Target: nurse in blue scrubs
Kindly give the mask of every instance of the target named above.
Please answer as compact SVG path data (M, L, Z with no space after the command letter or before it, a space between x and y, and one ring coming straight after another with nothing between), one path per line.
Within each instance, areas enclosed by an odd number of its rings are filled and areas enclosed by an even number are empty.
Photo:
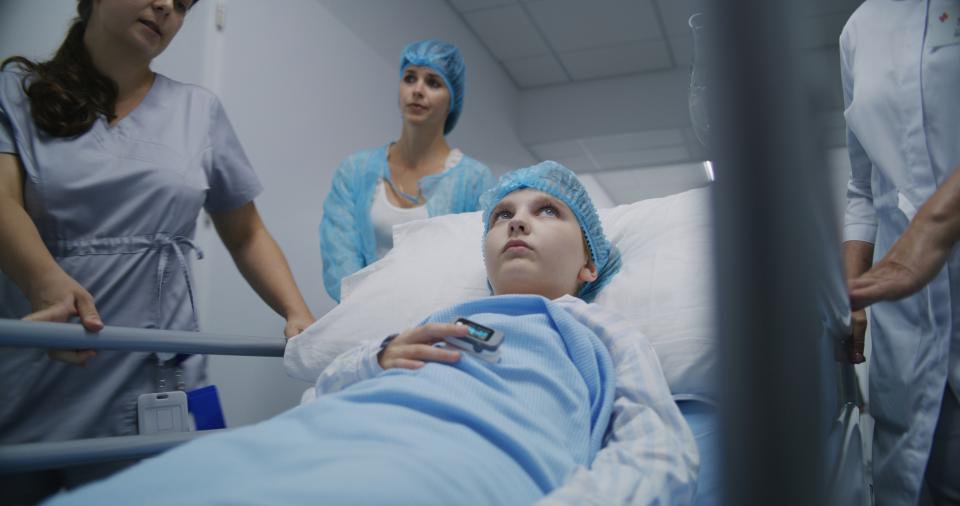
M314 320L294 281L285 258L261 220L253 201L262 188L217 98L205 89L173 81L150 70L150 65L178 32L194 0L79 0L77 17L53 60L37 63L21 58L8 58L0 75L0 259L0 318L65 319L74 314L88 330L96 331L106 325L198 331L197 307L188 258L201 255L193 241L198 214L205 208L242 274L267 304L286 319L285 336L295 335ZM125 435L137 433L137 395L158 390L158 369L175 369L187 390L203 380L203 357L168 357L145 353L62 350L48 354L35 350L2 350L0 358L0 444ZM0 480L5 500L29 502L49 493L99 476L100 469L86 468Z
M383 257L393 247L392 230L394 225L439 215L476 211L480 195L495 182L490 170L483 164L450 147L445 138L455 127L463 109L465 86L465 64L458 49L449 43L436 40L423 40L406 45L401 55L399 103L403 124L400 136L396 141L378 148L356 152L341 162L334 175L331 189L324 203L322 220L319 231L325 289L334 300L340 301L342 279Z

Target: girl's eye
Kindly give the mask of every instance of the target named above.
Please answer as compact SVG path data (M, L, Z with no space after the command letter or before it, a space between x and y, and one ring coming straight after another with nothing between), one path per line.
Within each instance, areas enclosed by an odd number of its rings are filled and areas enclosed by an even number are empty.
M412 74L407 74L403 76L403 81L407 83L413 83L415 80L415 76Z
M430 87L435 89L439 88L443 85L438 80L434 79L430 79L426 82Z
M181 12L185 12L188 10L188 6L186 1L182 0L179 0L175 2L175 7L177 11Z
M540 208L540 213L555 217L559 216L559 212L557 208L551 205L546 205Z
M498 221L502 219L508 219L512 218L512 214L510 211L506 210L500 210L494 214L494 221Z

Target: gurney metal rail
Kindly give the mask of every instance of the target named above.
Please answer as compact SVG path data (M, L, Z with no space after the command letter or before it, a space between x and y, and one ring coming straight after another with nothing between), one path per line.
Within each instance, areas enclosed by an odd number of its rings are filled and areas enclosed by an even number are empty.
M162 352L273 357L283 357L286 342L284 338L266 338L181 331L161 330L108 326L96 333L86 331L78 324L72 324L0 319L0 347L16 348L71 349L113 350L135 352ZM126 436L54 442L32 443L0 446L0 474L15 473L93 463L144 458L157 454L198 437L227 430L221 430Z
M257 337L212 334L196 332L107 326L98 332L87 332L78 324L73 324L0 319L0 347L67 349L85 349L203 354L262 356L283 357L286 340L280 337L273 339Z
M230 429L218 429L206 431L125 436L40 443L32 443L4 446L0 447L0 474L15 473L65 467L74 465L139 459L149 457L166 451L178 445L209 434L224 432Z

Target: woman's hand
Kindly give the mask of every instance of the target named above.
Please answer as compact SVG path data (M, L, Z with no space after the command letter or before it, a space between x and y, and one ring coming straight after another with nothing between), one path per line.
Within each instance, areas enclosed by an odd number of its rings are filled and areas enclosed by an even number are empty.
M453 363L458 361L460 357L460 352L433 346L447 337L467 337L469 328L464 325L433 323L428 324L405 331L392 340L378 355L378 362L383 369L397 368L416 369L424 366L426 362L440 362Z
M23 320L34 321L66 322L72 316L76 315L76 311L71 306L63 304L57 304L33 313L23 318ZM88 350L77 349L73 350L57 349L47 350L47 354L50 359L85 367L87 361L96 355L96 350Z
M96 308L92 295L73 279L61 271L52 274L46 279L36 280L28 297L35 311L23 320L65 322L71 317L78 316L82 325L87 331L98 332L104 325ZM53 349L46 351L50 359L77 365L83 367L89 359L96 355L95 350L74 350Z
M933 279L942 269L955 245L960 239L960 166L952 174L921 207L904 232L880 261L872 269L848 283L852 309L858 309L882 300L894 300L906 297L918 291Z
M87 331L96 332L102 329L104 325L97 310L92 295L64 272L60 271L52 273L44 279L35 280L27 294L34 312L31 316L42 314L42 318L32 318L48 321L65 321L72 316L78 316L82 325ZM56 307L60 308L48 312L44 310ZM63 320L50 319L63 317Z
M857 278L850 280L848 286L852 309L857 310L882 300L894 300L906 297L916 292L932 280L943 267L953 245L953 241L949 239L941 224L924 221L918 216L880 261L869 270Z
M288 339L301 333L315 321L315 319L312 314L307 313L302 315L294 315L288 318L287 318L284 330L284 336Z

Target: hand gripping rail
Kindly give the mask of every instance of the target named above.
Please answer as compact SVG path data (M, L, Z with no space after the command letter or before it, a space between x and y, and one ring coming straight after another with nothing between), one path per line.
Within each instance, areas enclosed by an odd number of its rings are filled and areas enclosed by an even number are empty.
M78 324L71 324L0 319L0 347L67 349L85 349L154 352L282 357L287 341L283 338L264 338L179 331L132 328L108 326L96 333L86 331ZM14 473L92 463L142 458L157 454L198 437L224 430L112 437L66 441L32 443L0 446L0 474Z

